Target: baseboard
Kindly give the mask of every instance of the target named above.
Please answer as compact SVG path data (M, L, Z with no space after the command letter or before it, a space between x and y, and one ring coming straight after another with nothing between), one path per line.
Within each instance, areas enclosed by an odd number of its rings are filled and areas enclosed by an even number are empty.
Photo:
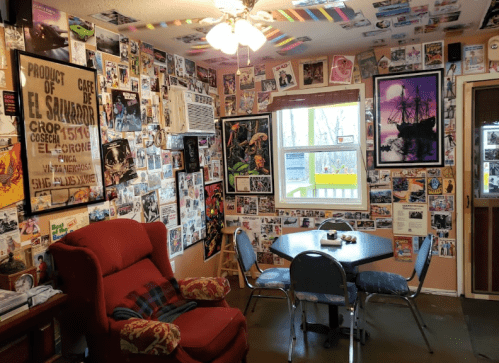
M458 295L457 291L453 290L448 290L432 288L422 288L421 292L424 293L436 295L449 296L454 297L458 297ZM414 291L418 288L414 287L410 287L411 292L412 291Z

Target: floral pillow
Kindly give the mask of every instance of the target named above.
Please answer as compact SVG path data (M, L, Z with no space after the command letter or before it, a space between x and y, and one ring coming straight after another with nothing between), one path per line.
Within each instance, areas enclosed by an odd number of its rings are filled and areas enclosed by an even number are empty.
M159 355L168 355L174 351L180 341L180 332L178 326L170 323L140 319L130 319L128 323L124 325L120 332L120 342L121 350L136 354Z
M181 294L184 299L197 300L222 300L230 291L230 285L227 279L222 277L199 277L197 278L186 278L178 281Z

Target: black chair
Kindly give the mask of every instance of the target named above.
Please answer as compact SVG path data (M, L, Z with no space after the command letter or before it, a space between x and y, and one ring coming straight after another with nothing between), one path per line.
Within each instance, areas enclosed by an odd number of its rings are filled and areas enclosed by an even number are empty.
M302 303L306 301L330 305L345 306L349 312L351 320L350 329L350 337L349 362L353 362L353 339L354 323L356 319L357 295L357 289L354 283L347 282L345 272L341 264L331 256L321 251L306 251L297 255L293 260L290 267L291 286L290 291L292 302L290 332L290 343L288 355L288 362L292 361L294 342L296 338L294 324L295 312L298 302ZM328 335L328 343L330 341L335 332L330 329ZM307 325L306 320L302 322L305 335Z
M422 243L417 257L412 275L408 279L400 275L386 272L370 271L360 272L357 276L356 284L358 288L360 297L360 306L363 311L362 316L362 334L361 341L364 345L365 339L365 307L367 300L376 295L387 297L401 298L407 303L430 352L434 353L429 343L422 326L426 326L418 309L416 304L415 299L419 294L423 285L432 257L433 234L429 234ZM407 283L417 275L420 283L415 291L412 295Z
M260 298L288 299L288 309L291 313L291 302L288 293L290 286L290 277L288 268L270 268L265 270L261 270L258 264L256 254L253 249L251 242L245 231L238 227L234 233L235 249L237 258L246 286L252 290L244 311L244 315L246 315L248 308L253 297ZM253 286L248 280L246 274L254 264L260 273ZM281 291L286 297L267 295L254 295L255 291ZM251 312L255 310L256 302Z
M330 218L325 220L319 225L318 230L327 230L348 231L354 231L354 228L347 220L339 218ZM345 270L347 277L347 281L354 282L358 273L358 268L357 266L352 269L347 269Z
M325 220L319 225L318 230L330 230L349 231L354 231L354 227L346 220L339 218L329 218Z

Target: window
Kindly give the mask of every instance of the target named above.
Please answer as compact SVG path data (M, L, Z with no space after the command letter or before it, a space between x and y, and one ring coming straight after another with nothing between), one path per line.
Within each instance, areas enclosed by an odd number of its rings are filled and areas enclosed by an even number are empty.
M355 209L366 209L366 184L363 146L364 132L364 108L363 101L309 107L281 109L275 112L274 133L274 148L276 196L276 207L285 208ZM364 99L363 89L356 85L360 92L360 100ZM340 88L331 86L332 90Z

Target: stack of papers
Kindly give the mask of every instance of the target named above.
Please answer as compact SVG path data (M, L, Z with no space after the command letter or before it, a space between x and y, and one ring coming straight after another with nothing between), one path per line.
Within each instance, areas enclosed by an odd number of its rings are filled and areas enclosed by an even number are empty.
M26 293L22 293L6 290L0 290L0 322L1 322L26 310L28 310L28 299Z

